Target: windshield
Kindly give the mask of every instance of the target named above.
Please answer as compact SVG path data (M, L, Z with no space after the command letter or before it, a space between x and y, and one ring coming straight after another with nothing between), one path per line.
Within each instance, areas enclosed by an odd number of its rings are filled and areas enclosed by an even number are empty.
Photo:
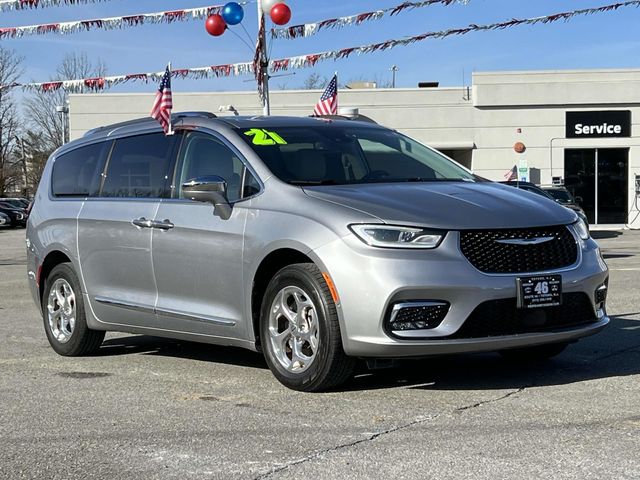
M547 192L556 200L561 203L566 204L574 203L574 199L568 191L564 190L554 189L556 190L547 190Z
M238 133L257 154L277 177L286 182L296 185L331 185L400 182L465 181L480 181L475 176L442 155L407 137L393 131L380 128L342 127L321 124L316 126L270 128L264 129L237 129Z

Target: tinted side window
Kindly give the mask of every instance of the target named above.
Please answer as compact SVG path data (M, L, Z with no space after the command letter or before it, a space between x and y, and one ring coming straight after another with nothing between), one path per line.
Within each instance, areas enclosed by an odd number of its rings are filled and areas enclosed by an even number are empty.
M79 148L57 157L53 166L52 179L52 191L54 196L76 196L83 197L96 195L99 189L106 151L112 142L104 142Z
M179 135L167 136L161 133L156 133L120 139L116 140L107 168L106 176L101 196L106 197L125 197L160 198L165 193L168 171L176 141Z
M188 134L185 140L181 155L181 161L177 176L178 182L176 186L179 193L179 198L184 198L182 194L182 184L197 177L216 175L222 177L227 183L227 196L229 201L233 202L240 198L240 188L244 165L231 149L214 137L198 132L193 132Z

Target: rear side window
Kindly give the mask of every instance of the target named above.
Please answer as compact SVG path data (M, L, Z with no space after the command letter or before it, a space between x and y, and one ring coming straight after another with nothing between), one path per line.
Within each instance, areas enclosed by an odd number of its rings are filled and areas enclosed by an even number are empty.
M106 176L101 194L102 197L153 198L163 198L166 189L168 172L178 135L166 136L161 133L117 139L107 166Z
M112 143L100 143L78 148L74 150L57 157L53 166L52 179L52 192L55 197L85 197L97 195L100 185L101 174L107 149Z

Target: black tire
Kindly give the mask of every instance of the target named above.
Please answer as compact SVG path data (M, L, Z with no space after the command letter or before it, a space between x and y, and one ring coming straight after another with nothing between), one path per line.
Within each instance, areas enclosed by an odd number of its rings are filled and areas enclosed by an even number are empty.
M555 343L530 347L503 350L499 352L504 358L511 360L522 362L531 362L547 360L560 354L567 348L568 343Z
M343 349L340 328L335 304L330 291L319 269L313 263L302 263L288 266L282 269L272 278L263 297L260 320L260 333L262 347L266 361L273 374L283 385L294 390L310 392L327 390L341 385L352 375L357 361L347 356ZM300 372L289 371L278 359L270 338L269 317L271 308L277 295L286 287L296 287L307 293L317 312L315 317L317 322L317 346L313 360L305 370Z
M55 266L46 279L42 302L42 314L46 334L51 347L59 354L65 356L81 356L89 354L97 350L102 343L105 335L105 331L98 331L89 329L86 322L85 309L79 281L70 263L63 263ZM54 333L49 321L48 303L52 288L59 279L66 281L70 287L75 299L73 303L75 310L75 324L67 341L60 341Z

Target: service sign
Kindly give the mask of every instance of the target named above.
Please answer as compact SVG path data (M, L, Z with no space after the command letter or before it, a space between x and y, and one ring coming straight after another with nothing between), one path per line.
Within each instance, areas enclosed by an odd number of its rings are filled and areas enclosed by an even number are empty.
M631 111L627 110L621 111L594 111L566 112L566 138L595 138L618 137L631 137Z

